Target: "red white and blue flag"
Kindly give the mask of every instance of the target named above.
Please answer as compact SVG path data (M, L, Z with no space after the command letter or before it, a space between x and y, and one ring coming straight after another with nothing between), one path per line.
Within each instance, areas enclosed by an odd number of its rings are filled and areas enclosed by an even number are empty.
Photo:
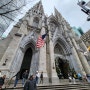
M44 46L45 42L44 38L45 38L47 34L42 34L44 35L39 36L36 44L36 47L39 48L43 46Z

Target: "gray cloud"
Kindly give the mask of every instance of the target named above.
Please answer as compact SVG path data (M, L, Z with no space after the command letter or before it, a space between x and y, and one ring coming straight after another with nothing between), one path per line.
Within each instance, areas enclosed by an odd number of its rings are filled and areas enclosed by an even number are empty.
M49 16L54 10L53 11L54 7L53 9L54 5L62 15L69 23L71 26L81 27L84 31L85 32L90 29L89 25L90 27L90 22L86 21L87 17L87 15L81 11L81 9L77 4L78 0L43 0L43 3L45 11ZM85 0L87 2L90 0Z
M78 0L63 0L59 1L56 5L57 8L61 13L65 19L69 22L71 26L81 27L84 31L85 32L90 29L90 22L86 21L87 17L87 15L81 11L81 9L77 4ZM87 2L90 0L86 0ZM61 2L61 3L60 4L60 2Z

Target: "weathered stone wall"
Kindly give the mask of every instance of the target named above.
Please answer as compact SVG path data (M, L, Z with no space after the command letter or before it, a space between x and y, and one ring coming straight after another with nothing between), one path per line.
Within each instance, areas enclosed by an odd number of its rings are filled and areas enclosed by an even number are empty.
M13 29L8 36L8 37L1 40L0 41L0 61L2 57L9 45L12 40L14 35L18 30L17 26L16 28L15 26Z

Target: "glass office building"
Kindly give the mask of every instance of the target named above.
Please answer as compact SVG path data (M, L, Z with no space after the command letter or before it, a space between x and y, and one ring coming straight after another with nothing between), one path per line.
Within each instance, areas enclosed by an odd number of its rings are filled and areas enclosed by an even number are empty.
M72 27L73 31L77 34L76 35L80 37L80 36L84 34L84 33L81 27L75 28L77 27Z

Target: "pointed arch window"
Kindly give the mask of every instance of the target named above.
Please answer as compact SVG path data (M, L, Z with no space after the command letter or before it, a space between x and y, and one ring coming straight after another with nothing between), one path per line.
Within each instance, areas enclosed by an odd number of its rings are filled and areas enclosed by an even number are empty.
M39 18L37 17L36 16L33 20L33 26L38 27L39 23Z
M63 55L64 53L64 52L61 46L57 43L55 46L54 51L55 54L59 54Z

